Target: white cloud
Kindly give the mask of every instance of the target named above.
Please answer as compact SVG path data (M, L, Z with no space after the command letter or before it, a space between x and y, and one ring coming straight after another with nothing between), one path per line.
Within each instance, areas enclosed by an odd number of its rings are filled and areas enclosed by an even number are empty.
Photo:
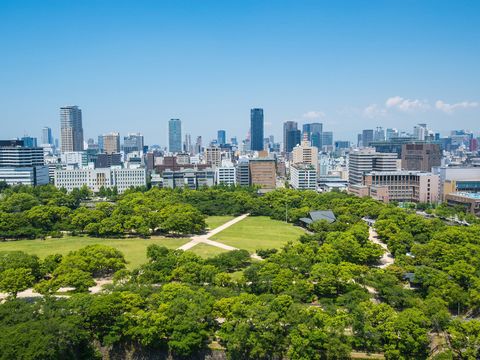
M383 108L378 106L377 104L372 104L368 106L363 110L363 114L365 117L372 118L378 117L385 116L387 113L386 109Z
M303 114L303 117L309 119L316 119L325 117L325 113L321 111L308 111L307 113Z
M446 103L440 100L437 100L435 104L436 109L437 109L446 113L450 114L459 109L475 108L479 106L479 102L471 102L465 101L457 103L451 104Z
M430 105L426 101L417 99L406 99L399 96L395 96L387 99L385 103L385 107L395 109L406 112L417 111L423 111L429 109Z

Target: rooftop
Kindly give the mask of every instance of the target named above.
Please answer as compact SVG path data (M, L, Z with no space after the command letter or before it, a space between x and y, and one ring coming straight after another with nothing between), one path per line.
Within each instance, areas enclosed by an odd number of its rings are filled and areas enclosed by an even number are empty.
M449 194L452 195L459 196L469 198L469 199L480 200L480 193L466 192L456 192Z

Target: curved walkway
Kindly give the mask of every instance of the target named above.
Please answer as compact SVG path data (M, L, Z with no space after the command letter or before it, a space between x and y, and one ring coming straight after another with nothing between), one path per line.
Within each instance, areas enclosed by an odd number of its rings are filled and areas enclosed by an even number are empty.
M380 268L385 268L390 265L394 264L394 259L392 255L389 251L387 245L382 242L378 239L378 235L374 228L371 226L369 226L369 240L374 243L379 245L384 249L384 253L380 259L381 265L377 266Z

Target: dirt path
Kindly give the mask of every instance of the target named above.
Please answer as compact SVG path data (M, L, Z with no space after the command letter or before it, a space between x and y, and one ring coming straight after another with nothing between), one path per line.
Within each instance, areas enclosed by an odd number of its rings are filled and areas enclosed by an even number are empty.
M377 267L381 268L385 268L390 265L394 264L394 259L392 255L389 251L387 245L382 242L378 239L378 235L374 228L370 226L369 229L369 240L374 243L379 245L384 249L384 253L380 260L381 264Z

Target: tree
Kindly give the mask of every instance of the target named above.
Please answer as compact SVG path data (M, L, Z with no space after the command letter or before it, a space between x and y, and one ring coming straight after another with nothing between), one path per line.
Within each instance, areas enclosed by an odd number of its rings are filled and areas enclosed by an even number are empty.
M187 204L177 204L168 206L162 209L159 214L161 223L160 226L163 231L181 234L201 233L206 227L204 216L196 209L192 206Z
M0 290L8 293L14 298L16 298L17 293L25 290L29 288L33 283L35 279L31 273L30 269L21 268L17 268L13 269L11 268L4 271L0 274Z

